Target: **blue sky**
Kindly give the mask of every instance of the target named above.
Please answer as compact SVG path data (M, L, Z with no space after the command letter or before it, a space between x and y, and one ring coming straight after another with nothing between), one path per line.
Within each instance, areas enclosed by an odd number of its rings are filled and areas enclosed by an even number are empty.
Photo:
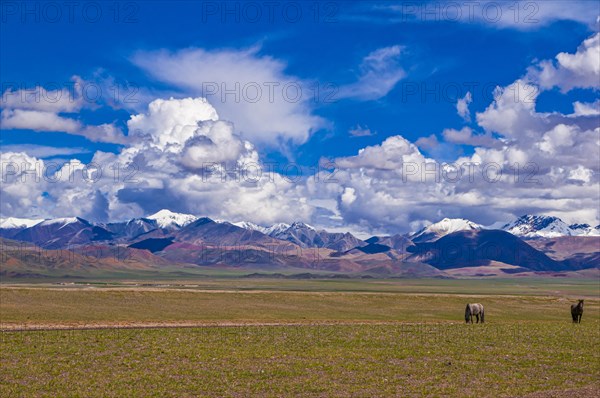
M310 179L321 159L357 161L362 148L382 148L387 139L400 136L417 147L420 155L437 162L450 162L476 154L478 146L464 139L447 139L450 129L488 138L488 149L520 138L477 117L493 104L495 87L505 88L527 75L527 82L538 88L532 113L573 115L575 102L593 105L599 96L593 68L584 84L565 74L557 54L578 54L585 40L595 36L600 8L597 2L520 2L514 3L484 2L472 11L455 2L283 2L272 10L266 2L152 2L82 3L71 11L65 3L11 2L2 5L0 68L3 95L1 141L2 153L23 153L45 162L77 159L85 164L108 152L120 157L131 145L133 135L128 124L132 115L148 114L148 104L155 100L206 97L221 119L231 123L236 138L249 143L260 164L275 162L274 170L285 175L292 163L304 169L303 176ZM598 222L597 211L575 212L576 204L514 205L487 216L437 200L415 212L390 220L381 214L345 208L344 195L361 199L360 187L339 183L336 189L313 189L303 178L302 187L284 187L294 191L288 205L301 211L284 214L328 227L379 230L407 229L445 215L471 217L487 224L525 212L553 212L574 221ZM86 205L83 215L102 219L144 215L154 208L135 199L120 200L130 187L101 187L97 185L81 196L88 203L106 203L105 209ZM75 187L56 188L36 188L40 196L30 202L15 197L15 202L2 207L2 216L60 216L65 211L59 202L63 193ZM218 206L186 205L178 193L168 190L180 211L209 213L213 217L244 218L257 214L251 205L248 212L225 210ZM62 97L77 105L53 108L43 94L40 106L25 105L20 89L64 90ZM262 87L260 101L254 103L239 89L241 99L236 102L234 96L206 95L206 86L235 88L235 83ZM575 169L580 166L592 172L585 195L593 205L597 171L595 165L565 164ZM282 87L289 83L302 90L299 101L282 98ZM41 121L32 125L30 113L17 120L16 110L45 112ZM388 211L404 210L405 199L391 191L382 195L397 200ZM264 224L279 220L282 214L273 211L252 220ZM183 179L198 175L197 167L188 165L175 173ZM277 84L273 103L267 101L266 82ZM588 115L578 131L588 131L598 118ZM466 114L457 111L457 102L469 93ZM81 92L71 92L73 81L89 90L87 99ZM556 126L546 125L537 138L540 149L546 133ZM142 167L138 176L152 180L156 176ZM453 187L453 195L470 189ZM232 201L231 206L243 206L245 200ZM533 77L531 68L546 71ZM366 197L361 208L372 206ZM371 179L367 190L377 190ZM544 69L544 60L554 63ZM257 9L262 15L254 21Z

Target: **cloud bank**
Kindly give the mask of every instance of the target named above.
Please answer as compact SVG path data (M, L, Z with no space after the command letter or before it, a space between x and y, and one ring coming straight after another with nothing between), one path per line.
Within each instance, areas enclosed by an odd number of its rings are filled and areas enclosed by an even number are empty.
M197 97L156 99L128 120L128 143L117 153L95 152L92 162L97 168L74 160L56 166L22 152L2 152L2 215L55 217L76 215L93 219L124 219L148 214L161 208L234 221L251 221L262 225L299 220L330 228L344 228L357 232L404 232L444 217L464 217L485 225L528 213L550 213L571 222L599 223L600 181L600 120L597 103L574 103L573 113L539 112L536 108L541 92L557 87L564 91L578 87L596 92L597 63L590 63L587 54L598 50L597 34L584 41L577 52L538 63L508 86L496 88L493 101L483 111L475 113L473 125L459 129L446 129L439 134L413 142L400 135L393 135L350 156L339 157L319 171L297 178L276 171L258 155L255 145L272 136L304 143L316 121L305 104L279 103L212 105L209 98ZM206 51L190 50L181 52L152 54L158 66L153 73L183 87L197 88L204 79ZM205 71L224 66L235 68L244 82L253 76L282 77L283 65L250 49L247 54L218 53L214 65ZM442 163L424 153L440 145L473 147L472 154L453 157L449 163ZM386 71L390 57L394 58L401 52L389 49L371 54L359 83L381 67ZM14 108L8 120L18 111L58 114L63 109ZM384 93L392 83L379 83L365 93ZM150 54L140 54L137 63L150 69ZM210 72L209 78L232 80L224 73ZM241 123L224 115L240 112ZM381 74L390 82L400 76ZM355 135L367 135L359 125ZM261 117L248 116L255 110Z

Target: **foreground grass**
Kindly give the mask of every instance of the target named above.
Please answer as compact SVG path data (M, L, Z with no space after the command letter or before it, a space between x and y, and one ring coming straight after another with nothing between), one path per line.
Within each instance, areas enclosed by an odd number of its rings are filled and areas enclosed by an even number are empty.
M518 396L532 392L567 388L577 379L577 386L595 385L600 377L599 331L600 323L596 320L577 325L561 322L500 322L473 326L456 323L426 324L360 325L248 326L186 329L54 331L38 332L6 332L2 334L1 346L0 395L4 397L23 396L254 396L338 396L342 397L419 396L491 397Z
M325 292L320 281L308 281L304 291L258 291L253 281L245 281L250 291L201 290L186 285L181 288L42 288L0 287L0 323L5 327L104 325L120 326L149 323L213 325L195 328L7 331L0 333L0 397L41 396L211 396L259 397L282 396L321 397L437 396L462 397L500 397L521 396L534 392L590 386L593 397L600 387L600 299L587 296L582 324L571 324L569 306L578 295L572 281L573 295L564 296L546 285L499 286L503 293L468 295L466 285L444 285L453 293L431 294L409 290L388 292L336 291ZM481 301L486 307L486 324L465 326L463 318L465 302ZM519 294L530 290L551 293L537 296ZM419 282L411 282L410 288L428 289ZM584 293L592 292L594 287L585 284ZM231 322L238 326L221 326Z

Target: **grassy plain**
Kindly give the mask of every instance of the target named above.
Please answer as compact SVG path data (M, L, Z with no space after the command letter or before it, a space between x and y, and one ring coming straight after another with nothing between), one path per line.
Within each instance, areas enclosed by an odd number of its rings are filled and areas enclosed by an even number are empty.
M600 397L600 294L597 281L549 279L465 281L439 280L318 280L208 279L133 286L138 282L106 282L80 286L16 285L0 287L0 321L4 330L0 336L0 396L246 396L363 397L396 396L507 397L554 391L555 396ZM463 316L465 302L482 302L486 308L486 324L465 326ZM577 326L570 322L569 304L579 296L586 298L583 322ZM112 328L81 330L35 330L37 327L99 326ZM170 328L122 329L125 325L164 325ZM14 327L35 329L27 331L9 331ZM560 393L568 388L585 389Z

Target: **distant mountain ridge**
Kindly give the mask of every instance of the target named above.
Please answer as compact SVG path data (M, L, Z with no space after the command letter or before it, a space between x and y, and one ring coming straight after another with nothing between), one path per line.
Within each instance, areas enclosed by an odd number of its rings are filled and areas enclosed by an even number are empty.
M135 218L126 222L105 224L104 228L110 231L119 237L128 238L134 238L141 235L157 229L158 229L158 224L156 220L152 220L145 218Z
M591 227L587 224L567 224L556 217L527 215L505 225L504 230L490 229L465 219L443 219L414 233L377 236L362 240L347 232L331 232L300 222L262 226L249 222L231 222L186 214L175 213L165 209L149 216L116 223L96 223L77 217L37 220L9 218L0 219L0 237L29 243L46 250L73 250L88 254L102 247L121 248L142 261L145 255L155 264L173 264L231 266L253 266L261 268L294 267L356 272L376 267L381 273L394 272L409 264L412 273L422 269L424 274L431 275L432 269L447 270L464 267L479 267L494 264L504 264L514 272L536 271L553 272L600 267L600 227Z
M348 232L344 233L332 233L325 230L318 230L314 227L302 222L297 222L290 224L281 223L275 224L269 227L262 227L252 223L247 222L233 223L242 228L258 231L276 239L288 241L304 248L312 247L333 249L339 251L344 251L349 250L355 247L367 245L363 241L355 237Z
M0 237L6 230L20 230L33 227L39 224L47 225L51 223L69 224L77 220L98 226L116 234L131 237L159 229L170 231L176 231L198 220L200 217L190 214L176 213L165 208L153 214L140 218L136 218L121 222L101 223L93 223L78 217L74 217L50 219L34 219L10 217L0 219ZM366 244L348 232L341 232L332 233L322 229L318 229L308 224L301 222L295 222L291 224L277 223L270 226L263 226L247 221L229 223L229 221L213 220L218 223L228 223L247 230L254 230L277 239L286 240L304 247L327 247L335 244L342 239L348 239L352 241L348 246L354 243ZM506 223L501 229L524 238L571 236L600 236L600 225L594 227L584 223L568 225L558 217L539 215L524 215L509 223ZM435 240L454 232L466 230L479 230L487 228L466 219L455 219L445 218L414 233L392 235L397 239L403 237L415 243L420 243ZM382 236L377 239L388 239L393 236Z
M421 243L407 250L413 253L413 260L425 262L441 270L455 268L481 266L493 261L513 265L536 271L558 271L567 269L568 265L563 262L552 259L542 252L535 249L514 235L503 230L462 230L447 235L434 242Z
M115 235L101 226L92 224L88 221L78 217L72 217L70 218L61 218L43 221L30 227L21 230L12 236L12 239L22 241L30 242L47 249L59 249L68 248L77 245L88 244L95 241L111 240Z

